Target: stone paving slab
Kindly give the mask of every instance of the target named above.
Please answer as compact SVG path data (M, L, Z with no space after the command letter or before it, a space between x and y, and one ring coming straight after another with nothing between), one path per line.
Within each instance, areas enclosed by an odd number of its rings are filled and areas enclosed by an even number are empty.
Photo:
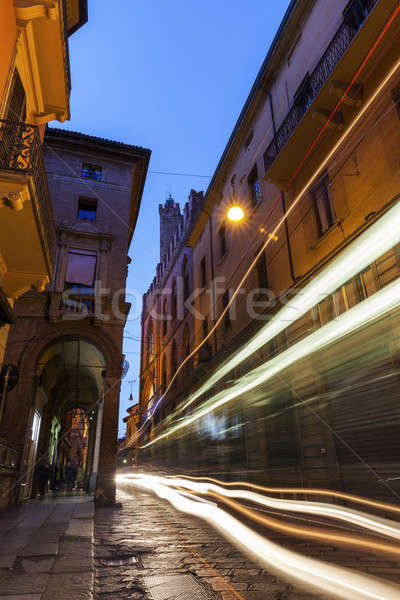
M0 584L0 599L5 595L16 594L43 594L50 578L50 573L17 573L11 572Z
M74 510L73 514L73 518L76 519L92 519L94 516L94 507L93 503L89 503L85 504L77 504Z
M93 596L93 589L94 577L93 572L86 572L84 573L75 573L53 574L49 581L44 594L42 600L92 600Z
M93 518L72 518L69 523L69 524L65 533L65 537L69 537L82 539L86 539L93 542Z
M27 503L19 507L0 513L0 530L3 534L0 550L0 600L77 600L93 600L94 573L93 524L93 503L88 497L80 498L76 503L72 497L66 499ZM4 526L9 516L7 531Z
M56 541L52 543L30 543L21 551L19 555L27 557L36 556L43 556L54 555L58 554L59 545Z

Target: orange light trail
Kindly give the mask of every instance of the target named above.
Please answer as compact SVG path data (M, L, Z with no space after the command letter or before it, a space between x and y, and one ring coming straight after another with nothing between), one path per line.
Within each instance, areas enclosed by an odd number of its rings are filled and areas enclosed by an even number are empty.
M226 487L235 487L242 486L268 493L276 493L314 495L329 496L372 507L381 510L388 511L400 514L400 507L392 504L380 502L347 493L316 488L281 488L269 487L243 481L227 482L207 477L200 477L183 475L179 474L179 478L197 481L208 481ZM169 475L172 478L176 476Z
M303 527L291 524L286 524L276 518L263 516L257 510L251 509L214 491L202 492L193 492L177 486L172 486L181 491L187 493L211 496L216 498L237 512L260 524L273 530L282 532L288 535L296 536L308 539L315 539L319 541L332 543L357 548L361 548L369 551L374 550L395 555L400 555L400 546L383 542L379 542L369 537L362 537L355 534L349 534L343 533L338 530L330 530L317 527Z

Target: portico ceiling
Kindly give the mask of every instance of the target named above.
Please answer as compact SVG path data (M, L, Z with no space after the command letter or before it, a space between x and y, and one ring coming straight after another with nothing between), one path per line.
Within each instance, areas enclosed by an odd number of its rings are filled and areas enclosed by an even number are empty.
M94 403L102 394L105 365L105 360L100 350L87 340L79 338L61 338L47 348L40 358L38 365L38 374L42 386L48 397L54 396L64 404L75 406L87 406Z

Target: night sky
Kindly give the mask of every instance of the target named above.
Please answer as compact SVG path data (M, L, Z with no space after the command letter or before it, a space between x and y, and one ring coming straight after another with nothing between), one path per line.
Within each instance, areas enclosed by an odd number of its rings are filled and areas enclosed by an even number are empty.
M69 39L72 78L71 121L52 125L150 148L152 155L138 222L129 254L132 259L126 288L135 291L126 299L133 303L125 334L124 352L131 366L121 388L121 419L125 415L132 381L134 398L137 402L140 361L140 307L137 302L152 280L159 257L159 235L158 204L164 201L168 192L183 206L191 188L205 191L288 4L288 0L250 0L246 3L241 0L145 0L89 0L89 22ZM124 431L124 424L120 421L120 436ZM155 171L179 174L159 174Z

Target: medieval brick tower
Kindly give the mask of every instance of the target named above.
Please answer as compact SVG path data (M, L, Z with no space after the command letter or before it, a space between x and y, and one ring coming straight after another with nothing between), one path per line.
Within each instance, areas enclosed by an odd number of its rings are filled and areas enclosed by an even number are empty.
M170 194L164 205L160 204L159 206L160 224L160 261L162 261L167 252L173 236L176 232L180 221L181 213L179 203L176 203Z

